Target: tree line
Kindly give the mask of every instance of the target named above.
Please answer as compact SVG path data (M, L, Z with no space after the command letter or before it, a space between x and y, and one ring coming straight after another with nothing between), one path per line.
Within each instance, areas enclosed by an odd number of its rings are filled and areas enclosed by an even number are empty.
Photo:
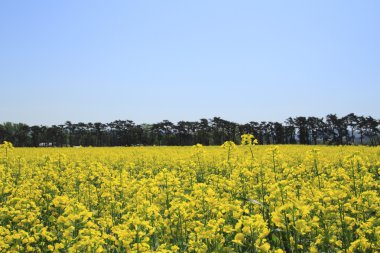
M118 120L108 123L97 122L93 123L73 123L67 120L64 124L48 126L38 125L29 126L23 123L15 123L7 122L0 125L0 142L11 141L15 146L24 147L53 146L61 147L66 146L123 146L150 145L176 145L180 146L193 145L199 143L205 145L220 145L229 140L239 143L241 135L247 133L253 134L258 140L260 144L301 144L314 145L318 144L335 145L380 145L380 121L370 116L359 116L351 113L341 118L334 114L329 114L325 118L300 116L286 119L283 123L267 121L258 122L254 121L244 124L235 123L218 117L196 121L180 121L176 124L167 120L153 124L136 124L130 120Z

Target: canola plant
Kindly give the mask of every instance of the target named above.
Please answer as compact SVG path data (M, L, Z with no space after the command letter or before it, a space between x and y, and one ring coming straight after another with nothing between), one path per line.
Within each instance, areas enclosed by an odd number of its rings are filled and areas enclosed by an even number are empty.
M348 146L257 146L251 134L242 137L242 146L228 141L221 147L204 147L200 144L190 147L49 148L13 148L10 143L5 142L0 149L0 252L277 252L380 252L380 200L379 195L380 147Z

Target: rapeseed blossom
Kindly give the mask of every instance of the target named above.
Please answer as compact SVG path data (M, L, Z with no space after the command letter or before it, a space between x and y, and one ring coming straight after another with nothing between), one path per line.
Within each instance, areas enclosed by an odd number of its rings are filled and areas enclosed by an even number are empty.
M261 146L256 144L252 135L242 135L242 146L229 141L221 147L204 147L199 144L192 147L154 147L30 149L26 148L13 148L10 143L3 143L0 152L0 252L276 252L380 252L379 174L380 170L380 147L320 147L311 150L306 146Z

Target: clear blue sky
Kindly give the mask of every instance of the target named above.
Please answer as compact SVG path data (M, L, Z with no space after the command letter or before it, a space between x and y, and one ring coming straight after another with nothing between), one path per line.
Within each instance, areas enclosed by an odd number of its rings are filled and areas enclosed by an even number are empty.
M351 112L380 118L380 1L336 1L220 1L164 1L94 1L12 1L0 1L0 122L11 121L32 124L58 124L70 120L74 122L108 122L118 119L129 119L139 123L152 123L167 119L175 122L179 120L195 120L217 116L236 122L243 123L253 120L282 121L291 116L324 116L329 113L337 113L340 117Z

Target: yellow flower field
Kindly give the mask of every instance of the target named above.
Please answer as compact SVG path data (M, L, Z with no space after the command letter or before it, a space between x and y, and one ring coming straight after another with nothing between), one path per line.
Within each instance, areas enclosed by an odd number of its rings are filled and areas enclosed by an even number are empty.
M13 148L7 143L0 148L0 252L263 252L380 252L380 200L379 195L380 147L271 146L238 145L227 143L221 147L136 147L100 148Z

